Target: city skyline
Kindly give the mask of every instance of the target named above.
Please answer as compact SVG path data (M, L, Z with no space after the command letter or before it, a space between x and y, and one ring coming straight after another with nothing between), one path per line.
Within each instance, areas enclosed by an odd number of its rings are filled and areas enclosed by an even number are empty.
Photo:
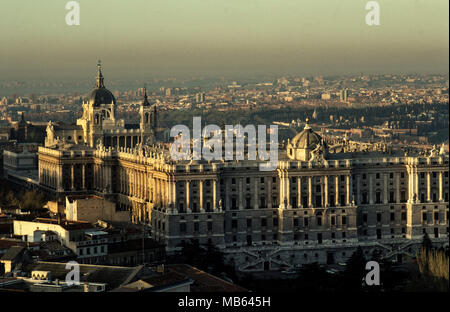
M150 3L136 0L128 3L98 1L94 3L80 0L80 26L68 26L65 22L65 2L41 1L37 3L29 1L25 10L22 4L7 0L2 3L2 12L6 13L0 22L2 41L8 43L0 50L2 79L77 79L92 75L91 65L99 58L108 66L109 76L130 79L164 76L243 76L297 74L304 75L326 75L362 73L448 73L448 2L439 0L431 1L380 1L380 26L365 25L366 1L330 1L326 3L310 1L250 1L242 3L235 1L219 2L191 1L187 4L176 0Z

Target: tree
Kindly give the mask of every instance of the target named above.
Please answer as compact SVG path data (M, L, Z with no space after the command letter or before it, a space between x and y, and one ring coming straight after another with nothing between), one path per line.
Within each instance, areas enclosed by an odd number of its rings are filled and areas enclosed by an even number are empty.
M365 276L365 272L366 260L363 253L362 249L359 245L358 247L352 255L348 261L344 274L344 287L348 289L357 290L362 290L362 280Z
M43 206L45 202L44 201L44 196L41 194L34 191L28 191L22 196L21 203L22 208L26 210L34 210L41 209Z
M429 234L425 232L422 243L422 248L424 248L427 252L432 250L433 248L431 240L428 235Z

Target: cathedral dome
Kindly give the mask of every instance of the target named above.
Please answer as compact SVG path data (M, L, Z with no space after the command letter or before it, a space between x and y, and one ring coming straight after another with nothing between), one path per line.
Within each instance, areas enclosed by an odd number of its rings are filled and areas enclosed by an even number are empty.
M115 98L112 93L107 89L105 88L104 84L104 80L101 69L101 65L99 61L98 65L98 70L96 80L96 86L94 89L90 91L86 97L86 101L91 105L95 107L97 107L101 105L102 104L116 104L116 102Z
M87 96L86 97L87 102L92 105L95 106L99 106L102 104L116 104L116 102L115 98L111 92L107 89L103 87L99 87L101 88L95 88L89 92Z
M304 130L299 133L292 139L291 143L293 148L308 149L314 149L318 144L322 144L322 140L321 136L316 133L310 128L308 124L306 124Z
M327 145L321 136L312 130L308 124L308 118L306 124L303 131L299 133L291 140L287 146L287 155L290 159L304 161L311 161L309 160L319 161L327 156Z

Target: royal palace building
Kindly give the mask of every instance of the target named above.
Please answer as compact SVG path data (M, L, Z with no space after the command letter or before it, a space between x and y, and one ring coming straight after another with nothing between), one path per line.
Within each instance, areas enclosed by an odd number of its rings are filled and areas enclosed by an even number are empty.
M229 261L242 271L252 271L292 267L312 262L329 263L345 262L357 246L361 246L369 257L378 250L383 258L414 257L426 232L437 245L448 245L449 157L443 148L419 153L395 151L385 144L368 144L351 141L347 139L331 141L323 138L306 123L303 130L285 144L279 144L277 165L274 171L259 171L260 160L209 161L197 160L173 160L170 156L168 144L156 142L156 105L151 105L145 95L140 110L140 123L138 128L127 127L122 120L115 120L115 98L104 86L100 65L96 85L83 104L83 115L74 126L61 126L57 128L50 123L47 129L46 147L39 147L39 182L42 189L56 197L78 194L94 194L116 202L116 210L131 210L132 222L149 224L153 238L165 244L168 253L179 250L184 242L210 243L221 249Z

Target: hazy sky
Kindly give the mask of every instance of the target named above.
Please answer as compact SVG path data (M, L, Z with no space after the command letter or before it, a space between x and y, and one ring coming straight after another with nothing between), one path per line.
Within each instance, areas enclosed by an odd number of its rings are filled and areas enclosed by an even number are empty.
M109 78L135 78L175 75L220 75L271 73L277 74L294 73L302 75L371 72L448 72L449 61L449 0L380 0L380 26L365 25L366 0L116 0L79 0L81 26L69 26L65 24L66 0L0 0L0 79L23 79L45 77L49 79L90 77L94 74L97 59L101 58Z

